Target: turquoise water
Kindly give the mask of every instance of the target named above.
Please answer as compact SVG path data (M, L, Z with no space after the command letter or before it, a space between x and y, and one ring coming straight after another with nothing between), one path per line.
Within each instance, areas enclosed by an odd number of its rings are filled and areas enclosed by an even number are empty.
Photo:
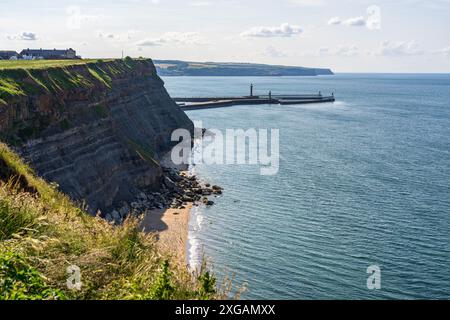
M280 170L277 176L260 176L258 166L201 165L194 168L200 177L225 189L223 197L215 199L216 205L210 208L200 208L191 219L191 249L203 248L218 274L236 273L235 283L249 283L244 299L430 299L450 298L450 75L362 75L342 74L333 77L305 78L193 78L185 77L165 78L166 88L174 96L247 94L249 83L255 83L256 93L266 93L270 88L274 94L285 93L336 92L337 103L290 106L240 106L229 108L192 111L187 114L193 120L201 120L206 128L280 128ZM366 268L371 265L381 266L381 290L368 291Z

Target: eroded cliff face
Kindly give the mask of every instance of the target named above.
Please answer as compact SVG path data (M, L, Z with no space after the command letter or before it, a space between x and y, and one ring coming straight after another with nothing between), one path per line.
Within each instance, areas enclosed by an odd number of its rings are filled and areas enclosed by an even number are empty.
M163 179L163 171L159 164L160 159L172 148L171 135L176 128L184 128L193 131L193 124L184 113L170 98L151 60L116 60L85 64L47 70L16 71L2 74L3 79L19 84L19 94L2 96L3 103L0 103L0 128L3 139L15 145L20 154L27 160L40 176L59 185L61 190L76 200L87 204L89 212L94 214L99 210L106 212L134 199L141 188L159 190Z

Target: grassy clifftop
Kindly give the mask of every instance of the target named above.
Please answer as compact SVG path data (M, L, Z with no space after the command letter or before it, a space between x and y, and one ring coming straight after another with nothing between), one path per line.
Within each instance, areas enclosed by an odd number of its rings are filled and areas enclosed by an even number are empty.
M133 59L128 57L124 59L90 60L70 60L0 61L0 139L11 144L17 145L31 138L38 138L42 132L54 130L58 126L66 130L70 125L70 117L73 117L75 112L73 107L83 103L89 110L88 106L95 105L98 116L104 116L107 96L115 90L121 90L120 84L133 85L137 88L139 84L132 81L140 81L142 88L143 79L149 82L160 81L156 74L156 70L151 59Z
M0 70L11 69L45 69L55 67L62 67L66 66L83 64L90 63L95 63L101 60L97 59L87 59L79 60L81 59L73 60L69 60L64 60L0 60ZM113 61L113 59L107 59L106 61Z
M99 85L110 86L112 79L121 74L128 72L136 67L143 66L152 66L151 60L125 58L127 59L105 60L46 60L24 61L0 61L0 103L6 104L13 97L50 93L82 87L92 88Z
M162 255L155 249L153 236L139 232L136 220L130 220L121 226L114 226L99 218L90 216L74 204L53 186L36 176L28 166L4 144L0 142L0 299L210 299L219 297L215 284L215 279L206 272L194 277L183 268L171 263L170 258ZM69 275L66 269L72 265L81 269L81 290L68 289L67 282Z

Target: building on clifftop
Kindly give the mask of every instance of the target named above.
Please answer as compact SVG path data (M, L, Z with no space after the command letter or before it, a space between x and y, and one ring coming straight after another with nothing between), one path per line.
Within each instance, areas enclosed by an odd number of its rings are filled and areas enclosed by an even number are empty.
M17 59L19 56L19 54L15 51L0 51L0 60L8 60Z
M53 49L40 49L25 49L21 51L20 55L25 59L44 59L48 60L71 59L80 59L80 57L76 55L76 51L71 48L63 50Z

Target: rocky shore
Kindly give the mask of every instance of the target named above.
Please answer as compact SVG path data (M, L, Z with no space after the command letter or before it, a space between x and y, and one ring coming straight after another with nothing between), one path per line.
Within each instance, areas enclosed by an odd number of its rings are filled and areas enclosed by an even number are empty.
M215 204L211 199L212 196L217 196L222 194L223 190L220 186L200 183L195 175L189 175L187 171L182 171L172 168L163 168L164 175L161 189L157 192L143 189L136 196L134 201L130 203L123 202L119 209L115 210L104 215L105 219L120 225L128 216L139 216L148 214L153 210L173 209L180 210L184 210L189 206L203 204L207 206L211 206Z
M200 182L195 175L191 175L186 171L170 168L164 168L164 178L162 188L157 192L144 190L137 195L136 200L129 204L125 202L120 210L115 210L105 216L111 223L120 224L130 215L142 217L141 226L142 231L152 233L156 235L157 245L160 250L168 255L173 257L173 260L182 266L188 265L186 254L188 239L190 214L193 207L203 205L210 206L215 204L210 198L220 196L223 191L221 187Z

